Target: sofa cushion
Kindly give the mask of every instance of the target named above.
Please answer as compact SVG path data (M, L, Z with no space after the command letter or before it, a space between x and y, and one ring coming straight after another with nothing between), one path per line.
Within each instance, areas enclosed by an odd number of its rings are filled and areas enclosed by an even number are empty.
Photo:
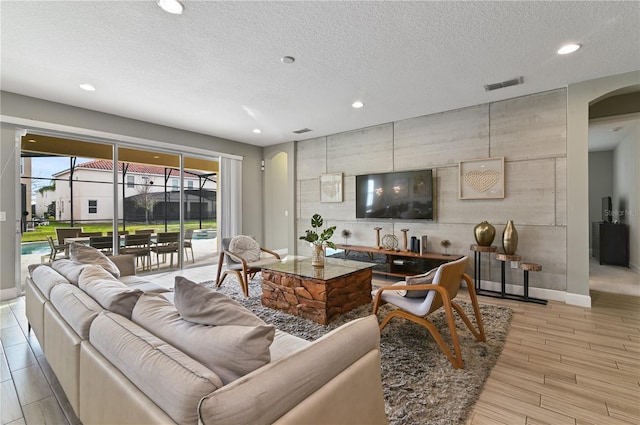
M269 347L274 340L275 327L271 325L246 326L238 325L214 326L197 324L184 320L180 315L174 305L160 294L146 294L141 296L133 311L132 320L152 333L176 347L208 367L220 377L225 385L234 380L270 362L270 354Z
M126 285L130 288L135 289L139 289L145 293L156 293L169 292L169 290L165 287L150 281L146 278L141 277L134 275L130 275L126 276L121 276L117 279Z
M95 265L85 266L79 277L79 287L88 294L104 308L124 316L130 318L134 306L143 292L138 289L133 289L118 280L100 266Z
M34 283L46 298L50 300L50 293L53 287L62 284L69 284L69 281L59 273L50 267L44 265L33 269L31 276Z
M74 242L69 245L69 254L72 261L81 264L92 264L101 266L115 277L120 277L120 271L116 265L103 253L95 248L80 243Z
M88 339L90 326L92 322L103 309L98 303L81 289L73 285L58 285L51 290L51 302L61 316L82 339Z
M201 399L222 386L222 382L216 374L186 354L121 316L105 311L96 318L91 326L89 340L95 349L120 371L138 388L178 424L196 425L198 421L198 405Z
M237 325L250 326L265 325L265 323L253 313L235 301L223 294L193 282L182 276L176 276L174 288L174 303L180 315L184 319L191 322L200 324L216 326L221 325Z
M232 238L229 244L229 251L237 255L243 259L248 262L254 262L260 260L260 245L252 238L248 236L243 235L239 235Z
M58 272L63 276L71 283L77 286L79 277L81 272L88 265L75 263L68 259L60 259L52 262L51 267Z

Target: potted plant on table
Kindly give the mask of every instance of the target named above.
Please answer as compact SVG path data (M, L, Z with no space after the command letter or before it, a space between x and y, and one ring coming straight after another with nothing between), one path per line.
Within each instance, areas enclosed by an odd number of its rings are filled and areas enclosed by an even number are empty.
M324 267L324 247L328 246L334 249L336 248L335 244L329 240L332 236L337 226L332 226L320 231L320 229L323 225L323 220L322 216L315 213L311 219L311 225L314 230L306 230L305 235L298 239L307 241L313 245L314 249L311 261L313 266L318 267Z

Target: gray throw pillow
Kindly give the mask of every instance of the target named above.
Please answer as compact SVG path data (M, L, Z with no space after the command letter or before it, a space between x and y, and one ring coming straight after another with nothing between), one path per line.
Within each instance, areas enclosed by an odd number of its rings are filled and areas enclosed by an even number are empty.
M174 302L177 309L183 319L195 323L214 326L225 325L235 325L250 326L265 325L265 323L253 313L235 301L223 294L193 282L182 276L175 276L174 298Z
M73 262L83 264L95 264L101 266L116 278L120 277L120 271L116 265L108 257L98 250L94 248L80 243L74 242L69 245L69 256Z
M235 325L216 326L197 324L183 319L174 305L160 294L143 294L135 306L132 313L132 321L139 325L201 363L217 374L225 385L261 367L270 362L270 348L275 336L275 326L263 324L255 326Z
M412 285L428 284L432 284L438 268L434 268L425 273L417 275L411 276L406 276L404 284L409 286ZM428 294L429 290L417 290L413 291L407 290L397 290L398 294L404 297L413 298L424 298Z

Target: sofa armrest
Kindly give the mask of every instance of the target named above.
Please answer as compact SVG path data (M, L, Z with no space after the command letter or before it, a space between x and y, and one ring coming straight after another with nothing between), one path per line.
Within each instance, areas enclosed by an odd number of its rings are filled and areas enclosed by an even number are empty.
M135 275L136 271L135 256L132 254L121 254L119 255L111 256L109 257L116 265L120 271L120 276L126 276Z
M382 389L379 346L380 336L376 316L372 316L352 321L325 335L311 344L288 356L268 364L257 370L228 384L202 399L199 408L199 423L204 425L223 423L271 424L277 421L281 423L309 423L356 424L360 423L383 424L387 422ZM329 416L305 417L305 412L330 412Z

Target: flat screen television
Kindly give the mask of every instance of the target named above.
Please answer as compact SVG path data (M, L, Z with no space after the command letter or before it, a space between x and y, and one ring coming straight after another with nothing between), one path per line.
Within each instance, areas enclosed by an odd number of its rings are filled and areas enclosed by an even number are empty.
M610 196L607 196L602 198L602 221L605 222L612 222L612 201Z
M387 218L412 220L421 219L433 220L434 216L433 201L433 183L432 170L427 170L362 175L356 176L356 218Z

